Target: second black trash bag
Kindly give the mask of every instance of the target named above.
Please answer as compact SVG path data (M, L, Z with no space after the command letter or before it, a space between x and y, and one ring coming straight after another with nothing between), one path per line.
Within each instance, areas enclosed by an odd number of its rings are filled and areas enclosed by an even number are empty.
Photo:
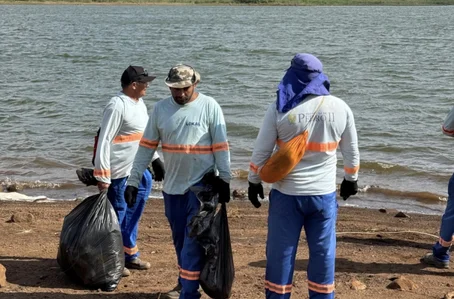
M61 269L69 276L74 279L81 282L89 288L100 289L104 291L111 291L115 290L122 276L124 265L124 255L122 237L120 228L117 216L107 197L106 191L101 193L91 196L78 205L65 217L60 237L60 241L57 259Z
M220 209L217 211L218 203L218 196L209 189L204 189L200 187L193 187L192 190L197 196L201 202L201 207L198 215L194 216L190 223L190 236L196 238L199 243L205 250L205 259L203 268L200 274L199 282L204 292L210 297L216 299L226 299L230 297L235 274L227 214L226 204L222 203Z

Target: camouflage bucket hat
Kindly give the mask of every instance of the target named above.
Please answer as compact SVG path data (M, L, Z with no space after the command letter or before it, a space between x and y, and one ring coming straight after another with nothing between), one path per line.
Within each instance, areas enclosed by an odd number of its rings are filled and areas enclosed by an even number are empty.
M185 88L191 86L196 83L200 82L200 74L196 71L192 67L187 65L180 64L171 68L165 81L166 85L172 88Z

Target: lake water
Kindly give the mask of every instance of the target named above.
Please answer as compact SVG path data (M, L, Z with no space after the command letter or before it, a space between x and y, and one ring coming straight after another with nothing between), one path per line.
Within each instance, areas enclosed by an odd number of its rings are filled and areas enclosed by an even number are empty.
M442 213L447 195L447 183L454 169L453 140L441 133L441 124L454 102L454 6L417 7L297 7L173 6L58 5L0 5L0 151L0 181L4 187L14 181L24 188L22 193L60 199L71 199L95 192L96 188L87 188L77 181L75 168L90 165L93 139L106 103L120 88L119 80L123 70L130 64L143 65L157 77L148 90L145 100L150 111L156 101L170 94L163 81L170 67L177 63L189 63L201 73L200 91L215 98L222 106L227 123L232 156L232 168L236 177L232 187L246 190L246 177L251 151L267 105L274 100L276 87L296 52L314 53L324 64L324 70L331 81L331 93L347 101L354 113L359 136L361 163L359 182L362 192L341 205L348 204L371 208L386 207L431 214ZM342 164L339 160L338 182L342 181ZM159 196L159 183L153 191Z

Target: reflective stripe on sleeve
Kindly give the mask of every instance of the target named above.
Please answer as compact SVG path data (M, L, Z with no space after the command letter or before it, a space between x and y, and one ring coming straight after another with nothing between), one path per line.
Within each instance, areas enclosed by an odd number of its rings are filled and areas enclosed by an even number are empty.
M93 175L99 177L106 178L110 178L111 174L110 170L109 169L105 170L99 169L94 169Z
M142 139L140 141L139 145L150 149L156 149L158 147L159 141L157 140L150 140L142 137Z
M356 174L359 170L360 166L359 165L357 166L352 168L346 167L344 165L344 169L345 173L350 174Z
M213 147L213 152L223 151L227 151L229 150L229 146L228 142L223 142L219 143L213 144L212 149Z
M454 135L454 130L449 130L443 126L442 125L442 130L444 134L450 135Z
M258 173L258 171L259 167L253 163L251 161L250 166L250 170L254 172L254 173Z

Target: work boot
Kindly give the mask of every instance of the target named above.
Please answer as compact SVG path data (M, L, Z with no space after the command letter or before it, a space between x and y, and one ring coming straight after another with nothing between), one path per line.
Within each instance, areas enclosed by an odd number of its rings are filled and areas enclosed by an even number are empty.
M127 277L131 275L131 273L125 266L122 273L122 277Z
M431 266L444 269L449 268L449 259L448 261L444 261L439 259L436 257L435 257L433 253L428 253L420 259L421 262Z
M161 298L166 299L179 299L182 288L182 286L183 285L179 284L170 291L162 294Z
M148 262L143 261L138 258L136 258L130 261L125 261L125 267L129 269L142 270L146 270L150 268L151 266L152 265Z

